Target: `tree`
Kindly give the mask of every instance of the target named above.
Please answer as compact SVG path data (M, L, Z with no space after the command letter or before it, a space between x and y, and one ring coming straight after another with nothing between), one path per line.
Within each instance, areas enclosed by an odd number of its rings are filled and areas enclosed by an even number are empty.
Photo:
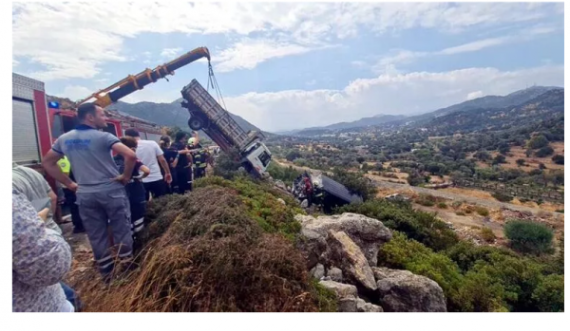
M498 148L499 153L506 155L510 150L510 146L506 143L501 143Z
M523 159L517 159L516 162L518 166L524 166L525 162L525 160Z
M547 169L545 165L543 163L539 163L539 168L540 170L544 170Z
M549 142L547 138L543 135L537 135L530 140L528 144L528 147L532 149L538 149L547 146Z
M498 154L500 155L495 156L492 163L493 165L497 164L506 163L506 159L504 155Z
M541 148L534 154L538 157L545 157L553 154L554 150L549 146L546 146Z
M300 158L302 155L297 151L295 150L290 152L286 155L286 159L291 162L298 158Z
M557 155L559 154L552 156L552 160L555 164L564 165L564 156L562 155Z
M524 253L539 254L551 251L552 247L553 231L546 226L542 224L530 221L522 220L508 221L504 228L505 236L509 239L511 247L516 250Z
M531 157L532 153L532 149L528 148L530 149L528 149L525 151L525 155L528 157Z
M365 158L361 156L357 157L357 161L360 165L361 164L365 161Z
M474 157L475 157L481 161L486 161L491 159L491 155L490 154L486 152L481 150L476 153L475 153Z

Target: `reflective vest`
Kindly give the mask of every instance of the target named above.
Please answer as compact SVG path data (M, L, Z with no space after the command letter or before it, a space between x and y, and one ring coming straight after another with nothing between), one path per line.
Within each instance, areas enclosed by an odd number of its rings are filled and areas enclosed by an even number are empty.
M194 153L193 154L193 160L195 165L199 168L203 168L207 167L206 158L206 154L204 150L203 149L199 151Z
M68 175L70 174L71 166L67 156L65 156L57 162L61 170L64 174Z

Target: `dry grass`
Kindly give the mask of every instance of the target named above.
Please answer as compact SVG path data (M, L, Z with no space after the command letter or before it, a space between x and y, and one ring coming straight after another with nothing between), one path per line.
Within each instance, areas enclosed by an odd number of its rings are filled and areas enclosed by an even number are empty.
M494 201L496 201L496 200L489 192L478 190L468 189L464 188L460 188L454 187L456 188L449 188L441 189L439 190L449 192L455 194L468 196L483 199Z
M75 279L74 285L85 304L85 311L113 312L117 311L132 312L181 312L232 311L236 312L271 311L319 311L319 296L306 271L306 261L292 243L279 234L264 233L257 222L248 217L240 197L233 189L211 186L207 188L200 188L185 196L171 196L159 199L150 205L148 217L154 221L150 224L148 242L136 260L141 266L127 275L122 275L106 288L92 269Z

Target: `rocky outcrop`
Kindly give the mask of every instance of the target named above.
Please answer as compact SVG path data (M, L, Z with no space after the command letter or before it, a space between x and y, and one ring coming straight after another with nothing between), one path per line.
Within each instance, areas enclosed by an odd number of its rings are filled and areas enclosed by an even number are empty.
M357 290L355 286L353 285L348 284L344 284L332 281L320 281L319 284L328 289L332 291L336 294L338 298L342 298L350 296L352 296L356 297L357 295Z
M359 248L346 233L341 231L337 232L330 231L329 235L330 241L329 247L331 248L331 260L337 263L346 277L367 289L372 291L376 290L376 285L373 273L365 257Z
M377 287L379 302L385 311L396 312L447 312L445 297L441 288L436 282L426 277L417 275L405 270L396 270L385 268L372 268L375 277L377 281Z
M334 292L338 299L338 310L342 312L446 312L446 301L442 290L437 283L425 277L416 275L408 271L376 267L378 252L382 245L391 239L392 234L380 221L357 214L345 213L341 215L315 217L297 214L296 218L302 225L300 247L307 259L307 266L313 276L320 280L320 284Z
M327 238L329 231L337 232L341 231L346 233L358 246L365 256L370 266L377 266L377 254L380 247L392 238L392 233L381 221L358 214L352 213L344 213L340 215L320 216L316 218L312 216L302 215L298 215L295 217L302 225L302 235L308 238Z

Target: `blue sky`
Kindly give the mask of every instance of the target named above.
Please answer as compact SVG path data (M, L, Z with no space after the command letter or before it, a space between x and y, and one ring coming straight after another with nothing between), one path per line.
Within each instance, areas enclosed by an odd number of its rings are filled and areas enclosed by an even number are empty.
M215 72L228 109L267 131L277 131L324 125L381 114L414 114L433 110L476 97L492 94L503 95L533 84L563 86L564 24L563 4L557 3L294 3L126 3L114 1L111 6L107 3L15 3L13 9L13 71L45 81L48 93L77 100L124 77L161 64L196 47L207 46L210 50ZM207 69L206 62L197 62L180 69L167 82L163 80L125 98L126 102L154 101L170 102L180 97L180 89L194 77L205 84Z

